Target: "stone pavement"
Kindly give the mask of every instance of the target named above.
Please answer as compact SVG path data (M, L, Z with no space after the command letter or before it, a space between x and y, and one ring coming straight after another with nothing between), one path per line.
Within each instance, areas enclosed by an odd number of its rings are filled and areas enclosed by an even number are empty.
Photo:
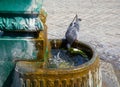
M79 40L87 42L90 44L97 50L100 57L103 61L102 62L102 73L105 77L107 72L108 73L107 75L111 75L106 77L109 79L113 79L108 81L112 81L117 83L115 84L118 84L118 80L120 83L120 0L45 0L44 5L45 9L46 8L48 15L47 21L48 29L48 38L64 38L64 36L68 26L73 19L73 17L77 14L82 19L81 23L81 27ZM120 87L117 85L108 86L106 87ZM107 65L105 64L108 64L107 67L103 67ZM109 78L113 76L115 78ZM110 69L107 68L109 67ZM117 79L116 77L117 75Z

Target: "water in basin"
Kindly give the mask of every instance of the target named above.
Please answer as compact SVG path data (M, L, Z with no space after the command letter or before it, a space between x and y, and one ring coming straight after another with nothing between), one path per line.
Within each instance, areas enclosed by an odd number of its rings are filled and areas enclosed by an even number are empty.
M83 57L83 56L78 54L74 55L71 55L67 50L63 49L53 49L51 50L52 58L49 59L48 67L46 68L69 68L77 66L89 61L89 58L87 57Z

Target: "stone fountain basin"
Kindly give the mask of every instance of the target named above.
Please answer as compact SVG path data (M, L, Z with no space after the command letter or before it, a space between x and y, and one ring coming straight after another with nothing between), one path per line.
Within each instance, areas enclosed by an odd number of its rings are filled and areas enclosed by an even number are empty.
M19 61L16 65L16 69L15 67L16 72L19 76L19 83L22 85L26 85L23 87L29 87L29 85L34 85L31 87L38 87L36 86L45 87L77 87L81 87L81 85L83 85L82 87L87 87L89 84L89 87L101 87L101 77L99 65L99 58L94 48L93 48L89 45L80 41L77 41L73 43L72 47L79 48L77 49L82 49L89 57L90 58L89 61L81 65L76 66L71 68L59 69L54 68L50 69L43 67L43 63L38 61L37 62L23 61ZM50 40L49 39L52 50L53 49L56 49L66 47L66 40L54 39Z

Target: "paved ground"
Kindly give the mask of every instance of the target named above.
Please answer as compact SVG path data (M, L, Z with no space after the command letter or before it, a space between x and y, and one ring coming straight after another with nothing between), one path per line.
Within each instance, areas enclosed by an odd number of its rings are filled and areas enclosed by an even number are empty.
M111 77L112 76L116 78L108 78L113 80L111 81L118 83L118 80L120 83L120 0L45 0L44 5L48 13L47 26L48 24L48 37L51 38L63 38L68 26L72 20L77 13L82 20L81 23L81 28L79 40L87 42L93 46L94 47L95 47L99 54L101 59L103 60L102 63L102 71L104 76L109 77ZM119 87L116 85L114 86L107 86L110 87ZM106 76L106 75L106 73L108 73L107 75L111 75L110 76ZM107 66L106 68L106 64L108 64ZM109 67L110 69L107 68ZM113 73L115 72L116 74ZM117 79L116 77L117 75Z

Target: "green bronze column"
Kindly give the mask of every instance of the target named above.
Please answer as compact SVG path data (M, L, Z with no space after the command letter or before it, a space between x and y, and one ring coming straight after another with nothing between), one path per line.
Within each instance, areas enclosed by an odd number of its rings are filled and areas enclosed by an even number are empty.
M1 70L0 79L0 87L6 86L6 81L7 83L8 81L8 77L12 74L10 74L14 69L15 65L15 61L21 60L34 61L40 61L44 62L48 57L48 51L47 32L47 27L45 23L46 21L47 14L42 8L43 0L0 0L0 72ZM10 86L11 83L7 84Z
M47 14L46 13L42 8L43 0L6 0L0 0L0 6L3 6L1 7L0 8L0 52L1 56L0 60L11 60L32 59L39 59L39 60L43 58L44 60L45 53L47 49L46 50L47 44L47 33L46 33L47 28L45 22L46 22L46 18Z

